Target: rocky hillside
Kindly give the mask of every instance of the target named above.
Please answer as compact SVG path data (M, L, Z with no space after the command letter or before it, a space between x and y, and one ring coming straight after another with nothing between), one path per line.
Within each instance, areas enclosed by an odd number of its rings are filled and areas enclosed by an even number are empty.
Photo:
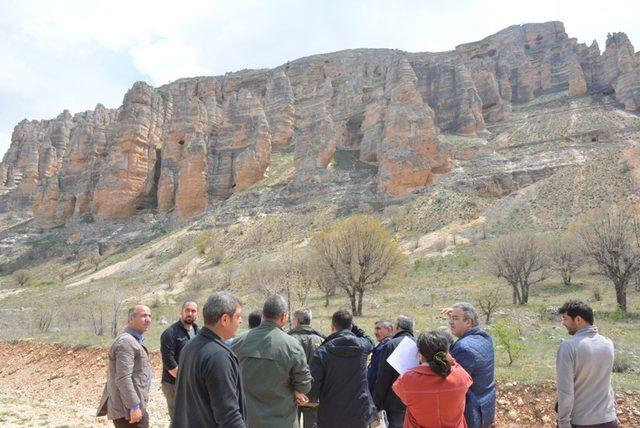
M438 53L411 53L394 50L359 49L297 59L270 70L245 70L220 76L182 79L156 89L142 82L135 83L117 110L108 109L99 104L95 110L72 115L66 111L53 120L21 121L14 130L11 146L0 165L0 210L31 210L38 226L47 228L79 220L126 219L140 212L168 213L171 221L192 218L263 181L278 164L273 161L292 154L292 169L282 184L282 194L293 198L321 190L326 182L342 182L346 185L363 184L358 189L388 203L393 198L434 183L439 176L451 183L455 167L452 152L462 159L477 159L469 167L477 172L458 180L459 188L501 196L548 172L528 146L517 149L529 154L530 167L524 176L513 172L507 163L483 156L482 141L489 136L504 147L514 143L522 127L502 132L503 125L517 122L521 107L543 102L549 94L604 96L604 104L634 112L640 107L640 58L624 33L610 34L603 54L595 42L589 47L566 35L562 22L512 26L483 40L458 46L453 51ZM597 125L549 135L538 122L540 147L587 139L589 144L611 139L609 129ZM335 166L347 158L370 175L341 174ZM574 163L580 155L568 145L561 158L551 159L557 167ZM485 172L505 166L498 175ZM446 135L467 135L463 141Z

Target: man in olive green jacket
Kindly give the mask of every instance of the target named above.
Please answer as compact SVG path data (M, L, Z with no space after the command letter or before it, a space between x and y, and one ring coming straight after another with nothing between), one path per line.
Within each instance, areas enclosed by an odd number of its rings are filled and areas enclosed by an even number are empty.
M286 320L287 304L281 296L275 295L266 299L263 309L263 320L261 324L235 340L231 346L240 363L243 387L246 394L247 426L253 428L271 428L275 427L298 428L297 405L309 402L305 395L310 390L312 379L307 363L305 353L298 341L284 332L282 328Z

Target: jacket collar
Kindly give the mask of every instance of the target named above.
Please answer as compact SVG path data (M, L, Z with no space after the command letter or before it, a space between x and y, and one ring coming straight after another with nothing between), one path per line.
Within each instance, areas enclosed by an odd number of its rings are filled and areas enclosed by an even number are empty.
M231 349L228 346L217 334L207 327L203 326L199 331L199 335L200 335L211 341L215 342L227 350L231 353L232 353Z
M577 336L584 336L592 334L596 334L598 333L598 329L597 327L592 325L593 326L584 327L581 329L575 332L574 337Z
M376 348L380 347L384 345L390 340L391 340L392 336L393 335L389 335L381 340L376 346Z
M282 330L282 327L277 323L273 321L269 320L262 320L261 324L257 327L255 328L262 328L271 330L272 329L277 329L275 328Z
M309 335L313 334L317 335L321 337L325 337L323 335L318 332L309 325L300 325L294 329L290 330L289 333L298 334L305 334Z
M457 339L459 340L471 335L481 334L484 331L479 327L473 327L465 333L460 337Z
M134 329L130 327L126 327L125 331L130 334L141 344L145 343L144 342L144 336L140 333Z
M394 334L392 338L402 337L403 336L413 336L413 333L408 331L402 330L404 331L397 332L399 333Z
M179 318L174 324L174 326L176 326L180 328L186 332L187 334L188 332L188 331L184 326L181 320ZM197 324L195 322L192 324L192 328L195 334L197 334L199 329Z
M347 329L343 329L343 330L338 331L331 334L324 340L323 344L328 342L338 337L343 337L349 335L354 335L351 331Z

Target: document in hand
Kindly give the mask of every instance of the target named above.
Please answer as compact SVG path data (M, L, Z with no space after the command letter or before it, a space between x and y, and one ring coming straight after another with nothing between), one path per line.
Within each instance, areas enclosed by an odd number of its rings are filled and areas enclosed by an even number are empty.
M418 355L418 350L415 342L406 336L388 358L388 363L401 375L410 369L419 365Z

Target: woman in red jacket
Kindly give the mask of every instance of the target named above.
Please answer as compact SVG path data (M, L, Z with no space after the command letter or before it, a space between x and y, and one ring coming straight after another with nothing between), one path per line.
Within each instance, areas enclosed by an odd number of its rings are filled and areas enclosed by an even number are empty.
M393 385L393 389L407 407L403 428L467 428L464 416L465 402L465 396L472 383L470 376L449 354L449 342L447 338L435 331L420 334L417 343L419 353L420 365L404 373Z

